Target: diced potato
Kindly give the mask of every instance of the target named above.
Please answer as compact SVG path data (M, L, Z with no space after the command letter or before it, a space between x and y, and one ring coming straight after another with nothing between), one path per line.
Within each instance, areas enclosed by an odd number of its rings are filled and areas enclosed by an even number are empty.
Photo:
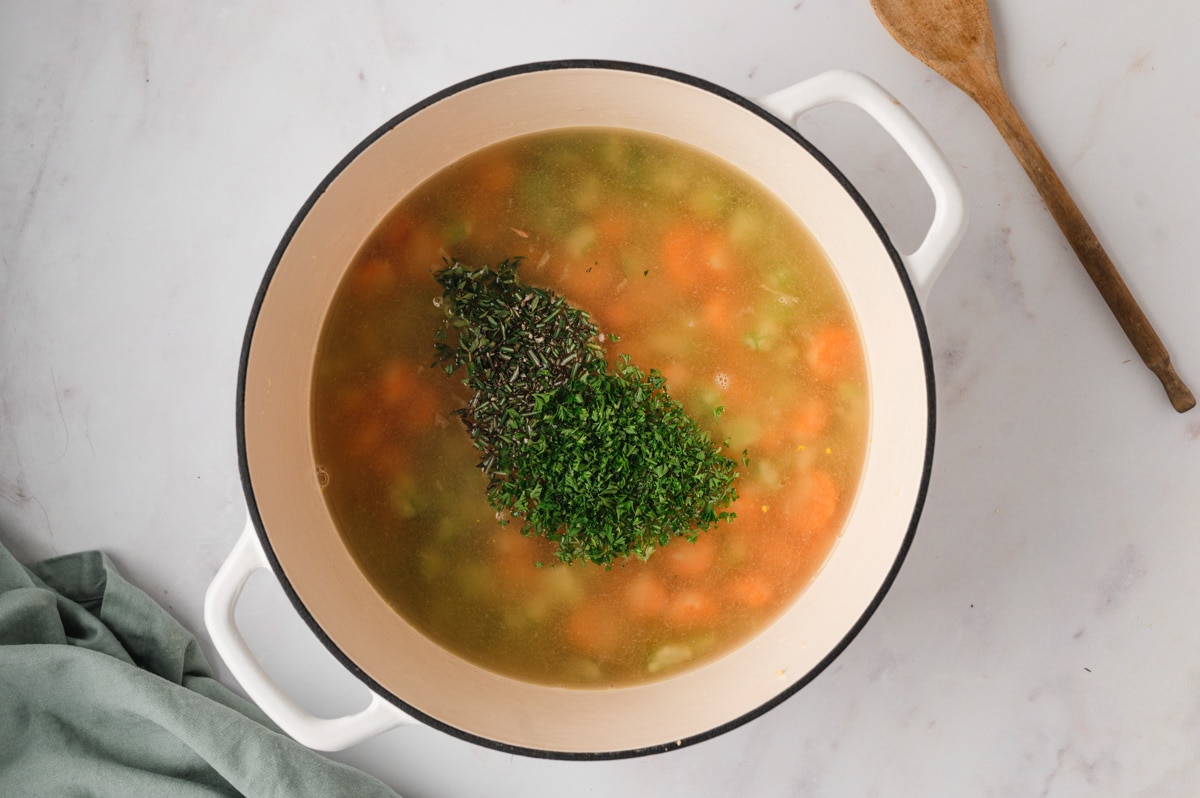
M666 669L678 666L690 660L694 655L693 649L687 645L676 643L670 643L660 647L652 653L647 663L647 672L654 674Z
M665 165L655 170L652 178L655 188L668 196L678 196L688 189L691 182L690 177L685 170Z
M541 580L541 588L554 603L569 605L578 602L585 590L583 573L584 567L579 566L555 565L543 569L544 576Z
M603 677L603 671L600 665L593 660L580 657L574 657L567 664L568 671L582 683L598 683Z
M593 173L588 175L575 186L573 197L575 207L582 211L590 211L596 208L603 196L603 185L598 175Z
M746 207L739 207L731 213L728 225L728 236L731 242L737 245L745 245L753 243L763 232L764 222L760 214Z
M419 569L422 576L426 581L435 581L444 575L446 571L445 555L442 549L432 546L422 550L418 556Z

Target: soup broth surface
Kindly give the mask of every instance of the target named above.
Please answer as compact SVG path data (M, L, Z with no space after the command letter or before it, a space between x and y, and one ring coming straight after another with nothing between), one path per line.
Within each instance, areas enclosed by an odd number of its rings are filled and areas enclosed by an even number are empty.
M474 153L431 178L398 205L361 248L337 292L323 328L315 369L312 418L317 476L334 522L359 566L393 608L425 635L470 661L515 678L563 686L614 686L654 680L721 655L771 623L805 586L830 552L851 505L863 461L868 427L867 387L859 335L846 299L822 251L799 221L760 185L706 154L667 139L612 129L574 129L520 137ZM695 543L678 538L643 561L632 557L610 567L559 563L548 541L522 536L518 521L504 525L486 501L486 479L457 410L470 398L461 373L450 376L435 365L434 335L444 319L434 275L448 257L472 266L494 265L521 256L523 281L563 294L570 303L587 311L607 337L604 346L611 363L623 352L644 370L661 369L670 393L740 465L734 519L700 535Z

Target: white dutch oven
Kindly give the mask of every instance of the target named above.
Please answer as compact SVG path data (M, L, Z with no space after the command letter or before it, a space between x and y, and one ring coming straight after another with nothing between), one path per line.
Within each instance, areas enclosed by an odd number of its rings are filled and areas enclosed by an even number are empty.
M642 66L605 62L560 62L524 66L492 73L447 89L391 120L345 158L314 193L288 230L262 284L246 335L239 388L239 450L251 521L207 593L206 620L215 646L246 691L284 730L306 745L327 751L342 748L392 727L418 720L474 742L524 754L581 758L618 757L658 752L714 736L759 715L808 683L842 651L880 603L910 545L929 479L934 433L933 371L920 303L965 229L964 205L952 170L919 124L879 86L856 73L828 72L755 103L693 77ZM795 211L827 252L853 307L864 342L871 398L870 435L860 490L839 542L812 583L774 624L738 649L702 667L646 685L601 690L552 688L518 681L478 668L441 648L413 629L377 594L343 545L324 503L314 468L309 406L314 355L326 310L359 245L405 194L449 163L501 139L555 127L608 126L654 132L708 151L755 178ZM931 229L915 253L898 253L863 200L830 163L790 127L802 112L833 101L852 102L873 117L909 155L934 192L935 210ZM363 712L336 719L315 718L284 695L252 656L234 623L234 607L246 578L258 568L273 570L303 618L336 657L373 690L373 700Z

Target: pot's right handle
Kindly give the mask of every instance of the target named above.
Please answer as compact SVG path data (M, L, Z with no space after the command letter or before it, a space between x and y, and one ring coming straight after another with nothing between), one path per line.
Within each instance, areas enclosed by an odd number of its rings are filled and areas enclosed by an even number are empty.
M417 723L414 719L373 691L369 705L358 713L336 718L322 718L312 715L286 695L265 670L246 643L236 624L235 609L246 580L258 569L270 569L270 564L259 540L252 520L248 520L245 528L230 554L215 576L206 593L204 609L205 622L215 648L249 697L286 733L305 746L322 751L341 750L399 725Z
M965 233L967 216L963 192L950 165L932 138L906 108L876 82L857 72L835 70L826 72L762 98L758 101L764 108L793 125L803 113L829 103L844 102L857 106L873 118L897 143L912 161L932 190L935 204L933 221L924 239L914 252L900 255L923 306L931 286Z

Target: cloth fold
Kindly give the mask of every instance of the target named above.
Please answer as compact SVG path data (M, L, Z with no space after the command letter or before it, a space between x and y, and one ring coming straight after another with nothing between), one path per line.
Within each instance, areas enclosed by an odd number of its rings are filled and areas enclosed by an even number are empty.
M369 775L326 758L285 736L257 707L218 683L195 638L146 594L123 578L106 555L94 551L57 557L24 567L0 544L0 796L82 796L206 798L217 796L397 798L394 792Z

